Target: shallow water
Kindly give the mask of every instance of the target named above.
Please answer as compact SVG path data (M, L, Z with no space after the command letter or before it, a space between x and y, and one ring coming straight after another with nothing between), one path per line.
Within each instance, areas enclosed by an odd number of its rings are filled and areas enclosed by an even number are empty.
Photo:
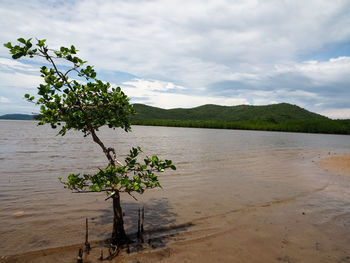
M132 146L140 146L145 153L158 155L163 158L172 159L178 170L162 174L160 179L164 188L151 190L138 197L139 202L134 201L129 195L122 196L122 205L125 212L126 229L130 233L135 232L137 209L144 205L146 216L145 228L149 230L179 225L202 219L253 207L266 206L276 203L290 202L309 195L308 208L320 214L319 223L332 222L349 226L350 201L350 183L348 178L334 177L315 165L316 161L330 154L350 153L350 136L288 133L252 131L134 126L132 133L126 133L121 130L102 129L98 134L106 145L115 147L121 160ZM90 137L84 138L80 133L72 132L63 137L59 136L48 126L37 127L34 121L0 121L0 253L6 255L84 242L85 218L90 218L90 240L99 240L108 238L111 231L111 201L104 201L104 194L75 194L63 188L56 177L64 177L71 173L92 171L106 164L105 157L97 144L93 143Z

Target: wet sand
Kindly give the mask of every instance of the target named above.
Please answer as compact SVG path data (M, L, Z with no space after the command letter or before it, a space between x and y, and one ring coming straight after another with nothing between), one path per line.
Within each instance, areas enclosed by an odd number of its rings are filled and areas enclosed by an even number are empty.
M110 262L251 262L337 262L350 262L350 254L349 250L350 238L349 226L333 225L333 224L317 222L317 213L310 213L302 204L302 199L296 203L282 204L277 203L259 207L254 207L240 211L235 211L216 217L204 219L193 222L194 226L174 236L165 236L163 242L167 242L164 247L153 248L147 244L142 252L133 251L128 255L125 250ZM51 249L4 258L0 262L73 262L79 249L84 244L74 246ZM89 256L84 256L84 262L99 262L100 249L104 250L104 256L108 255L107 247L101 244L92 244L93 249ZM350 214L346 214L349 219Z
M322 167L328 170L333 173L335 173L341 175L350 176L350 155L342 155L340 156L332 156L322 159L318 164Z
M327 170L330 177L328 183L299 195L235 209L224 213L196 218L181 226L150 233L146 231L144 244L133 244L129 255L124 248L116 258L108 262L249 262L307 262L311 263L328 262L337 262L341 263L350 262L350 209L342 209L331 211L333 202L339 202L339 193L348 195L350 189L341 187L345 183L349 183L350 174L349 165L350 155L331 155L324 158L316 163ZM12 256L1 257L0 262L75 262L78 250L83 244L73 246L49 249ZM108 255L107 246L102 242L92 242L92 250L89 256L84 253L84 262L99 262L100 250L104 250L104 257ZM334 215L330 218L326 218L328 213ZM324 202L324 206L319 205L320 200ZM349 203L343 202L349 208Z

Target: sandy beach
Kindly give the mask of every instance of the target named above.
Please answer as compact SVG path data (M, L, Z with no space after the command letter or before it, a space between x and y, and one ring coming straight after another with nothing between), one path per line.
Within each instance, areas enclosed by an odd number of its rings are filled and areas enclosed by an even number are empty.
M106 262L245 262L307 262L311 263L328 262L350 262L350 213L340 213L339 216L328 220L322 208L315 206L315 200L322 198L329 200L335 196L339 190L332 179L333 183L327 184L322 187L294 198L289 198L278 200L234 210L214 216L203 217L193 220L187 225L175 227L171 231L167 230L156 233L145 232L144 238L145 242L141 244L134 243L130 247L130 254L124 248L115 259ZM76 262L76 258L79 248L84 248L84 244L43 250L11 256L2 256L0 262L36 262ZM320 160L317 164L330 173L331 179L342 175L341 180L349 180L350 170L350 155L331 155ZM91 242L92 250L89 255L84 252L83 262L100 262L99 258L102 249L105 259L108 255L108 247L102 242Z

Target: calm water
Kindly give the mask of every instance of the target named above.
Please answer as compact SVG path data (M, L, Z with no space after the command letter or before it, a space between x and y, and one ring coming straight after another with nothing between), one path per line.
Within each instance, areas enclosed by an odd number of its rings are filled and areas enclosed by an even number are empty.
M249 131L135 126L130 134L119 130L102 129L98 134L106 145L115 147L121 161L131 146L140 146L145 153L158 155L163 158L172 159L178 169L161 175L162 189L151 190L138 197L139 203L125 194L122 199L127 231L130 233L135 231L137 207L144 205L146 209L146 229L151 229L190 222L195 219L213 216L249 206L255 206L274 201L283 201L327 188L332 198L315 200L315 208L320 204L328 209L328 214L319 220L329 220L340 213L349 213L350 209L350 182L345 178L334 178L315 164L319 159L333 153L339 154L350 153L350 136ZM79 133L70 133L63 137L59 136L48 126L37 127L35 123L30 121L0 121L0 254L12 254L45 248L79 243L84 241L84 224L86 216L91 220L90 233L91 239L98 240L110 237L112 216L110 201L104 201L104 194L74 194L67 190L58 182L57 177L64 177L71 173L94 171L99 167L104 167L106 163L105 157L99 147L89 137L85 138Z

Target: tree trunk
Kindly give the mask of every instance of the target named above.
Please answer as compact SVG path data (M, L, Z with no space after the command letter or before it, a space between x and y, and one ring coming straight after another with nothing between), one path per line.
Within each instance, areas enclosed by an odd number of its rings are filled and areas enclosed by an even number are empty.
M128 239L125 232L124 227L123 217L122 210L120 203L120 193L118 192L112 197L113 199L113 210L114 216L113 223L112 244L115 245L120 245L128 243Z

